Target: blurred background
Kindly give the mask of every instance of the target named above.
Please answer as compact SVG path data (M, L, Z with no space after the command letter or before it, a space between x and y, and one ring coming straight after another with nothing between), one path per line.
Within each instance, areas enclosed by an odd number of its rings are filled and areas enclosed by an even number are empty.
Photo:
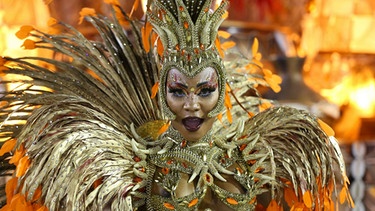
M354 210L375 210L375 74L375 1L371 0L230 0L229 17L222 25L222 29L229 31L232 35L231 39L237 43L236 50L240 51L245 57L251 58L251 46L255 37L260 41L260 48L265 66L282 77L282 91L276 94L269 90L264 90L262 94L268 98L275 99L280 105L288 105L308 110L326 122L335 130L337 138L343 151L351 181L351 190L356 206ZM20 47L23 41L17 39L14 34L23 25L32 25L42 30L48 30L47 22L50 16L76 27L89 38L96 39L95 31L86 23L79 24L79 13L83 7L90 7L95 9L97 13L108 13L108 8L99 0L0 0L0 55L13 57L25 55L25 51ZM134 0L119 0L126 11L133 12L133 16L142 18L145 5L145 1L139 1L141 6L132 11ZM38 55L47 52L27 51L27 55ZM3 76L2 80L8 76Z

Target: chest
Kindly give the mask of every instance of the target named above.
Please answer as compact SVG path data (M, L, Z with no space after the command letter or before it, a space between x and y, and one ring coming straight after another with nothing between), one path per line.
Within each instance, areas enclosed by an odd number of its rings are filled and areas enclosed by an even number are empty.
M168 210L172 209L183 210L204 210L207 208L214 210L241 210L238 208L249 209L253 208L252 201L255 197L250 189L254 188L254 179L247 173L247 166L236 152L232 153L230 157L226 151L216 147L212 147L204 150L173 150L165 154L151 156L149 161L152 166L153 171L149 180L148 203L150 208L156 204L161 205L156 210Z

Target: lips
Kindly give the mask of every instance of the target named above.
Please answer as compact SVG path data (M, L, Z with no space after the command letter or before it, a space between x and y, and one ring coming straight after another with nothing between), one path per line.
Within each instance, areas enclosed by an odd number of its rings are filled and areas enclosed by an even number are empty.
M186 117L188 118L184 118L182 121L183 124L186 129L187 130L191 132L195 132L195 131L199 130L199 129L201 126L204 120L204 119L196 117Z

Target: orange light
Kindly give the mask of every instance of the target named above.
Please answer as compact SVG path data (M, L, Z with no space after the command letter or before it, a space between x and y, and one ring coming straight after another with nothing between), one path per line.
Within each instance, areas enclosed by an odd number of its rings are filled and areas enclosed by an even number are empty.
M332 89L328 89L322 90L322 95L331 101L339 105L349 105L358 110L358 115L364 118L375 116L375 78L372 70L368 69L363 69L365 70L350 74L345 77L339 85Z

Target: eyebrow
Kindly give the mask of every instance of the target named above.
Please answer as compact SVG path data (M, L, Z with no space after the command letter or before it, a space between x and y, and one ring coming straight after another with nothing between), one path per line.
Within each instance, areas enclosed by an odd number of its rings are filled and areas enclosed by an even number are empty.
M182 83L178 82L174 82L170 84L175 85L176 85L185 89L188 89L188 86ZM198 88L207 85L205 84L209 84L209 81L203 81L205 82L201 82L196 85L197 88L198 86Z
M182 83L178 82L174 82L170 84L176 85L183 88L188 89L188 86Z
M208 81L203 81L205 82L201 82L197 84L197 87L200 87L205 85L209 83Z

